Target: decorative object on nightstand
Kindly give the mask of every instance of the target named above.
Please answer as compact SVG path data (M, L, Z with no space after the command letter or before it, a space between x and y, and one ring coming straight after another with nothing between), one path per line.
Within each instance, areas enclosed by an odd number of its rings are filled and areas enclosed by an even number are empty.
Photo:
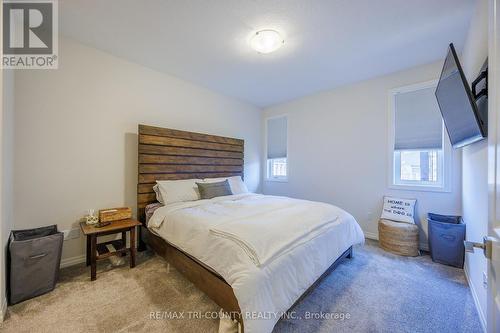
M135 267L136 247L136 226L140 226L141 222L131 219L124 219L111 222L105 226L99 227L96 225L88 225L84 222L79 223L82 230L87 239L86 260L87 266L91 265L91 280L96 280L96 264L97 260L105 259L111 256L129 253L130 268ZM114 240L102 243L97 243L97 238L101 236L109 235L121 233L121 239ZM130 247L126 248L126 236L127 232L130 232Z
M87 225L94 225L98 223L99 221L98 217L94 215L96 214L95 213L94 209L90 209L89 208L88 213L84 218Z
M405 199L389 197L384 197L384 205L381 218L378 223L379 239L379 246L386 251L403 256L417 256L420 254L419 247L419 228L414 222L414 208L416 203L416 199Z

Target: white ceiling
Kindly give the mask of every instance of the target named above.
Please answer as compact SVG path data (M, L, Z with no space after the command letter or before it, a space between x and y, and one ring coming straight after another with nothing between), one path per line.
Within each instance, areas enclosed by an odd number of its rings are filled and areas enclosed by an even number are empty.
M460 51L463 46L475 0L215 0L59 0L60 32L83 43L140 64L190 81L227 95L241 99L260 107L266 107L348 83L362 80L441 59L445 56L447 44L453 41ZM248 46L248 39L255 31L269 28L279 30L285 38L285 45L275 53L264 55L258 54Z

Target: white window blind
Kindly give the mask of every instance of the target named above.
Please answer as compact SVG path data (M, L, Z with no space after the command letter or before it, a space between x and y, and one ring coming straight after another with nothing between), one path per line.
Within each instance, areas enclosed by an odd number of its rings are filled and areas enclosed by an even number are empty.
M267 120L267 158L270 159L287 158L287 117L280 117L278 118L272 118Z
M408 92L401 92L395 95L395 135L394 150L412 150L417 149L421 150L430 149L442 150L442 119L434 92L435 88L431 87Z

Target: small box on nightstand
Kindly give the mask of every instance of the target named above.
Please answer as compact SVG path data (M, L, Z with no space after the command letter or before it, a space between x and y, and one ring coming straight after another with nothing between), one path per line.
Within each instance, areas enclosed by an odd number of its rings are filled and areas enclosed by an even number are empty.
M101 223L104 222L110 222L119 220L123 220L132 218L132 212L131 208L127 207L122 207L118 208L114 208L104 209L99 211L99 220Z

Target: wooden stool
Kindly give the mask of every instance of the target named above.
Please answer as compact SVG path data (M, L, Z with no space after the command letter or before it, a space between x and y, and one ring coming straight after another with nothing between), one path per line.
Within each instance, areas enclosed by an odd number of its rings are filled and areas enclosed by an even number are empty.
M392 253L404 256L419 256L419 234L418 225L400 222L396 222L384 219L380 219L378 224L379 236L379 243L381 248Z

